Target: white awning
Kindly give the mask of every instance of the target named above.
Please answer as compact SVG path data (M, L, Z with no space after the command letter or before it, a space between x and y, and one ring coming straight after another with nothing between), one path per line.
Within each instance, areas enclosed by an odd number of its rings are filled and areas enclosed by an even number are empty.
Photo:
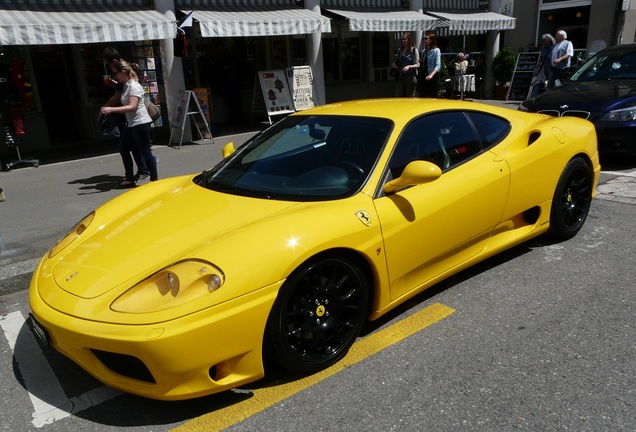
M210 37L273 36L307 34L320 32L327 33L332 31L329 19L307 9L291 7L282 7L277 9L270 6L261 5L243 6L219 6L206 5L204 9L194 9L192 17L200 23L201 36Z
M434 29L439 19L419 12L402 9L359 8L353 9L331 8L324 9L349 20L349 29L353 31L369 31L386 32L409 31L421 31Z
M108 2L85 2L68 0L63 3L44 0L8 0L0 3L0 45L37 45L90 43L166 39L174 39L176 32L176 22L168 19L162 14L145 6L142 0L128 0L125 5L112 0Z
M515 28L516 18L492 12L482 11L469 11L453 13L433 11L427 11L427 13L442 19L437 28L437 33L441 36L450 35L481 34L493 30L497 31L512 30Z

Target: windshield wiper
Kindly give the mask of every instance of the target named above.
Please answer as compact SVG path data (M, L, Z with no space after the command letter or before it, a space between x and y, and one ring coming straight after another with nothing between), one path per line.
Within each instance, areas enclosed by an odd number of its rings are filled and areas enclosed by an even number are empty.
M220 192L234 194L244 196L261 198L272 199L271 195L264 192L254 190L235 186L217 185L209 185L210 189Z

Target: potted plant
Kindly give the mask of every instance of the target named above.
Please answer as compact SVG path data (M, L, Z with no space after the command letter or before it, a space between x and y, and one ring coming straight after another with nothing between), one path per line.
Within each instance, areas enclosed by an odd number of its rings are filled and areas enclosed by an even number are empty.
M506 46L495 55L492 66L493 76L496 83L494 91L496 99L505 99L507 91L506 84L510 82L513 75L516 59L510 47Z

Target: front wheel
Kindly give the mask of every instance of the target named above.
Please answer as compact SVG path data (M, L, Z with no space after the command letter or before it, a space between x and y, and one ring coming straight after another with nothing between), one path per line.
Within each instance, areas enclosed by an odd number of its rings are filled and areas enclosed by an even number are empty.
M593 175L589 166L582 158L578 157L571 160L566 166L558 182L553 199L551 210L549 235L558 240L566 240L575 236L583 226L588 214L592 198Z
M363 271L350 259L335 257L316 259L305 264L292 274L283 286L269 316L265 336L266 354L278 365L291 371L305 374L317 372L330 366L344 357L360 332L366 318L368 297L367 282Z

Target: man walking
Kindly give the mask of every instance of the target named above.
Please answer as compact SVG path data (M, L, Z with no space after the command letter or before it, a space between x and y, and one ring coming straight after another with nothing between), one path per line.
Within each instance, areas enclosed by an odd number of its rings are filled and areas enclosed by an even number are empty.
M573 49L573 44L567 40L567 33L563 30L557 30L555 37L556 43L553 48L551 54L551 63L552 67L549 74L548 84L548 88L553 88L556 84L556 80L561 78L566 74L570 67L572 58L574 54Z

